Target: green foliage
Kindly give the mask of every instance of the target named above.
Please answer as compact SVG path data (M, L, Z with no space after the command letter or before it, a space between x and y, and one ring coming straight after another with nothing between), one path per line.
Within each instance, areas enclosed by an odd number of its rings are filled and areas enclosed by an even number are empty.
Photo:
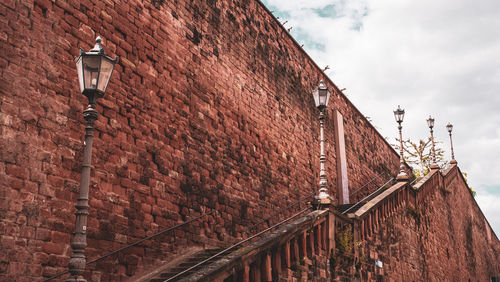
M409 139L403 141L403 150L405 155L404 157L406 162L411 165L413 169L413 173L416 178L422 177L426 175L430 172L430 166L432 163L432 141L430 137L425 141L421 139L418 143L414 142ZM448 165L448 161L444 161L443 156L445 151L439 146L443 143L439 141L435 141L436 161L440 168L444 168ZM462 172L462 174L471 194L475 197L476 193L468 183L467 178L467 173ZM395 149L400 150L399 139L396 139L397 143L392 145Z
M476 195L476 191L472 189L472 188L468 183L467 174L466 172L462 172L462 174L467 186L469 189L472 196L475 197Z
M414 142L409 139L403 140L403 144L404 158L407 163L413 167L413 172L416 178L422 177L429 173L433 158L432 157L432 141L430 137L426 140L419 140L419 142ZM442 142L435 140L435 146L436 162L441 168L447 165L448 162L444 160L443 156L445 151L440 147ZM392 145L398 150L400 150L399 140L396 138L397 143Z
M335 239L336 241L336 247L339 251L340 253L344 253L352 250L360 245L361 245L361 242L354 242L353 235L352 231L349 225L344 225L343 227L339 227L337 230Z

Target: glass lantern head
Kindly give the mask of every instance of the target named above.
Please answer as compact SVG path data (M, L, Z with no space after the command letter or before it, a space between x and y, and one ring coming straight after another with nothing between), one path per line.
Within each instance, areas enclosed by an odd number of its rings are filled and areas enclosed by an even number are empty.
M91 99L99 98L103 96L109 83L117 58L113 59L106 55L101 45L101 39L98 35L94 48L87 52L80 49L80 56L76 59L76 63L81 93Z
M453 125L450 123L449 122L446 126L447 129L449 133L451 133L453 128Z
M330 96L330 92L329 92L327 87L324 85L322 80L321 79L319 86L314 90L313 91L313 95L316 107L321 110L325 108L328 104Z
M397 109L393 111L395 118L397 122L397 123L401 124L403 121L405 113L405 111L403 108L402 110L399 104Z
M427 118L427 123L430 129L432 129L434 126L434 120L435 122L434 117L433 119L430 115L428 119Z

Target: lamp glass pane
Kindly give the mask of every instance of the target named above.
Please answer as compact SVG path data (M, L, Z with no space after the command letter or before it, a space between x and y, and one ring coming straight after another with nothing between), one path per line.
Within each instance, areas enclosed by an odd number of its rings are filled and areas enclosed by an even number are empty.
M429 118L427 121L429 127L433 127L434 125L434 119L430 117Z
M404 110L398 108L396 111L394 111L395 118L397 122L402 122L404 118L404 114L405 114Z
M82 93L84 90L84 80L83 69L82 64L83 60L82 56L80 56L77 61L76 64L78 75L80 90Z
M320 89L320 93L319 98L320 99L319 104L322 106L326 106L326 102L327 98L326 91L322 89Z
M81 59L83 59L83 65L84 81L85 89L97 89L98 78L100 61L100 56L85 56Z
M105 57L102 57L101 64L99 79L98 84L98 90L102 91L104 93L110 80L111 75L113 71L114 66L114 62Z
M320 104L319 93L318 89L315 89L313 92L313 96L315 103L316 107L319 107Z
M325 106L327 106L329 101L329 99L331 95L331 94L327 89L326 92L326 97Z

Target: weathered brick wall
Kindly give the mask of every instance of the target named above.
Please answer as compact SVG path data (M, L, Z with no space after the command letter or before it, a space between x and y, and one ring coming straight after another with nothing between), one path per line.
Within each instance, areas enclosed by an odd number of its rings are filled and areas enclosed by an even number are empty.
M441 179L439 187L433 187L433 190L421 205L405 207L384 222L372 237L362 242L360 254L360 261L364 263L361 273L365 279L369 274L373 279L379 274L397 281L470 281L488 281L492 277L498 277L500 273L500 242L491 229L460 174L458 167L452 169L448 175ZM375 259L383 262L383 270L378 269L374 272L375 267L373 263Z
M311 96L311 89L323 78L331 89L337 89L257 1L116 1L21 1L7 0L0 3L1 24L0 43L0 237L0 278L21 280L51 275L65 268L71 252L69 242L74 223L74 208L79 184L84 126L82 114L87 100L79 93L74 60L80 47L89 50L97 34L103 37L105 50L112 56L120 56L106 96L98 102L99 117L94 142L87 255L92 258L214 208L221 212L220 216L210 216L187 229L178 231L175 237L164 235L162 249L168 253L176 251L174 247L192 244L215 244L220 241L245 236L245 228L273 211L316 191L319 171L318 114ZM326 129L328 182L334 184L336 178L332 108L340 109L345 121L349 181L351 187L358 188L383 171L397 172L398 156L360 113L337 90L327 114ZM140 260L149 249L137 249L135 259ZM146 255L150 263L161 256L161 252Z

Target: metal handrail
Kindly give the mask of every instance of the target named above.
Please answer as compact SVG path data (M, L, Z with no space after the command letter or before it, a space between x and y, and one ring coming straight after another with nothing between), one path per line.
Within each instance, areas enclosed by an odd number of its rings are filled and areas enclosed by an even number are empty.
M351 196L358 192L362 189L364 188L378 178L383 175L387 173L385 172L382 173L378 175L362 186L353 192L349 194L351 195Z
M240 245L259 236L268 231L294 218L306 211L312 208L313 207L309 207L305 209L282 221L270 227L235 244L221 251L202 261L188 268L165 280L163 281L166 282L170 281L184 274L185 273L190 271L197 267L214 258Z
M302 198L298 201L279 210L273 214L272 214L268 217L260 221L249 227L248 227L246 232L247 234L257 226L263 223L287 210L297 205L300 205L305 200L310 198L316 194L314 193L312 193Z
M410 183L408 184L411 186L416 182L418 181L416 180L420 180L423 178L421 177L417 177Z
M185 222L161 231L146 237L133 243L118 249L91 261L87 262L86 265L87 265L91 264L118 253L124 250L137 245L145 241L161 235L166 232L171 231L175 229L190 223L218 211L214 209L213 209L209 212L201 215L191 219ZM57 274L43 281L49 281L53 279L57 278L65 274L69 273L69 271L65 271Z
M342 214L345 214L350 210L357 206L359 206L357 205L363 202L363 201L379 191L380 190L382 189L388 184L394 180L394 178L392 177L385 183L376 190L365 197L361 200L357 202L357 203L345 210Z

